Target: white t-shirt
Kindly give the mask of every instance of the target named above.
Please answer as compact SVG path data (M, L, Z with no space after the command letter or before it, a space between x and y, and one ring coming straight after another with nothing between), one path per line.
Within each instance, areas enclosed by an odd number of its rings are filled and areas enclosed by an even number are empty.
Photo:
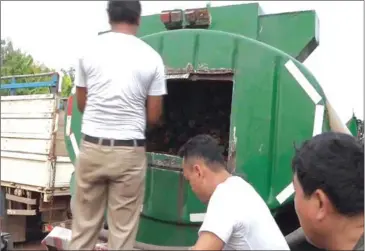
M82 127L82 133L95 137L115 139L145 139L146 117L146 112L145 105L147 96L159 96L167 94L165 76L165 70L163 61L160 55L150 46L135 36L120 33L110 32L97 37L82 49L82 53L76 64L75 81L77 87L87 87L87 102L83 116Z
M204 220L199 232L205 231L213 233L219 237L225 244L224 249L227 250L290 250L285 238L277 225L266 204L260 196L251 185L241 178L236 176L232 176L218 186L214 192L209 202Z

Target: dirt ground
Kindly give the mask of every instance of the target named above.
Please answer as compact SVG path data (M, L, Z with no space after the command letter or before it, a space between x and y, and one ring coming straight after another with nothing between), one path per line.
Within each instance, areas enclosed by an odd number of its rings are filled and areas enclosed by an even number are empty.
M24 243L15 244L14 247L14 249L19 250L47 250L47 248L41 244L41 240L36 240L38 241L32 241Z

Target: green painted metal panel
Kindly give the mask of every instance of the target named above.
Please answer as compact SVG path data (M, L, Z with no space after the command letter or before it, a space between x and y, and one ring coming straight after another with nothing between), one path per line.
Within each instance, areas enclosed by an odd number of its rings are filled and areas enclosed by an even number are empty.
M358 134L358 128L357 119L355 115L353 114L352 118L346 123L346 125L350 131L353 136L357 136Z
M296 58L300 57L299 61L304 61L314 49L315 49L319 42L319 25L316 13L315 11L300 11L302 12L280 13L281 14L263 15L259 17L259 27L258 40L266 43L278 49L283 51ZM298 27L300 27L300 32L298 32Z
M216 7L209 8L212 16L212 24L210 28L213 30L223 31L235 34L243 35L251 38L256 39L257 37L258 26L259 6L257 3L253 3L249 4L239 5Z
M322 90L308 71L303 66L287 55L269 46L244 37L218 31L198 30L191 32L186 30L170 31L169 35L181 38L175 41L173 46L163 48L162 52L165 62L173 62L178 67L182 67L188 62L203 64L209 68L235 68L234 87L231 120L231 132L235 131L237 139L237 151L236 168L238 173L245 173L250 181L273 210L279 209L280 205L274 197L291 182L291 174L290 163L293 152L293 142L300 142L312 136L313 129L315 104L313 102L288 72L284 65L288 60L292 60L324 98ZM188 207L184 210L185 214L206 212L204 206L190 195L187 188L184 194L189 194ZM184 51L184 57L178 57L172 52L193 41L196 47ZM210 52L227 51L227 43L233 47L228 50L232 53L220 53L218 58L212 57ZM155 192L166 198L166 195L162 189ZM199 43L205 40L220 41L216 43ZM167 36L167 33L160 33L153 36ZM145 39L147 43L152 36ZM176 222L181 219L175 218ZM168 179L167 175L164 179Z
M234 60L236 48L235 39L227 39L227 36L221 33L215 33L207 32L209 33L203 35L203 36L199 35L195 36L195 41L196 39L195 45L196 45L194 58L196 62L193 65L197 67L201 66L211 68L234 68L233 63L234 65L233 59ZM212 48L211 41L215 41L215 43L219 44L219 48ZM216 58L220 58L222 60L217 61Z
M163 40L163 47L161 47L159 51L163 59L166 66L174 68L181 68L186 66L186 62L193 62L193 54L195 50L196 42L196 36L194 35L192 36L186 33L172 32L163 32L164 36L160 36L160 39ZM177 49L175 45L177 41L184 41L184 43L179 43L180 47L178 49L179 51L184 52L179 55L179 57L169 57L167 54L174 50L176 54L176 49ZM190 32L193 34L197 34L196 29ZM149 40L155 36L150 36L152 37L146 38Z
M179 204L179 188L181 176L180 172L165 170L157 168L149 168L147 173L145 199L143 209L143 214L150 217L163 221L178 222L180 218L178 206Z
M79 111L77 107L77 103L76 99L71 96L68 101L68 109L71 109L72 113L72 117L70 126L71 128L71 133L75 136L76 142L79 145L81 138L81 125L82 115ZM73 163L75 164L75 158L76 160L75 152L73 149L72 143L70 139L71 138L67 136L68 132L67 131L67 127L65 127L65 137L66 135L65 141L69 156ZM69 117L66 112L65 117L65 121L71 120L70 119L70 117Z
M195 242L197 237L198 225L194 226L189 226L164 222L142 216L139 226L139 230L137 236L137 241L141 241L147 243L155 245L172 246L192 246Z

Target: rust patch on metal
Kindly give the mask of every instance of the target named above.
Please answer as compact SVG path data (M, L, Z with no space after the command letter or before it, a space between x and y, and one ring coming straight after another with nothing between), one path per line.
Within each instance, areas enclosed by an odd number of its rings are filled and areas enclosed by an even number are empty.
M178 188L176 196L177 196L177 203L176 207L178 218L178 222L181 223L183 222L183 210L185 202L185 179L183 175L181 163L181 158L172 155L157 153L151 153L150 157L148 159L148 163L151 168L157 168L172 171L178 172L179 177L178 178Z
M231 174L235 172L236 166L236 151L232 152L230 152L228 158L227 165L227 169L230 174L231 172Z
M233 132L232 136L230 140L229 146L228 157L227 165L227 169L229 172L230 173L234 173L236 169L236 146L237 142L236 131L236 127L233 127Z
M193 65L189 62L185 68L171 68L167 66L165 67L165 71L167 79L187 79L195 81L196 80L215 80L232 81L234 73L233 69L221 68L215 68L209 69L206 65L202 64L197 67L197 69L194 69Z
M185 202L185 179L182 172L180 172L179 177L179 182L177 198L177 205L178 221L180 224L183 220L183 210Z
M166 159L164 160L153 160L149 163L153 166L159 167L163 167L173 169L179 169L179 171L182 170L181 164L179 163L177 163L177 161L173 159Z
M181 159L176 156L166 154L156 153L151 153L151 157L149 158L148 159L148 164L154 167L156 167L164 169L179 171L181 172L182 170L180 160Z

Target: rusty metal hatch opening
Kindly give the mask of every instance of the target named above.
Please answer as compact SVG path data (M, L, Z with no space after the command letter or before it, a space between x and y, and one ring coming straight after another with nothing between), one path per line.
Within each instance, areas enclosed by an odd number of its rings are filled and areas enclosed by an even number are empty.
M163 168L176 168L176 156L181 146L190 138L200 134L207 134L214 137L218 141L223 153L226 158L228 158L230 121L231 112L234 72L229 69L202 69L196 70L188 67L184 69L167 69L166 72L168 93L164 98L164 112L163 119L164 123L161 127L148 130L147 135L147 151L153 154L155 160L159 159L158 164L156 160L152 165L162 167L161 162L164 161ZM169 160L172 163L168 164Z
M182 80L184 79L192 81L205 80L220 81L229 82L233 82L233 79L234 73L232 69L227 69L223 68L219 69L210 69L202 67L201 67L196 70L191 66L193 65L188 64L186 68L182 68L176 69L166 67L166 79L170 81L178 80Z

